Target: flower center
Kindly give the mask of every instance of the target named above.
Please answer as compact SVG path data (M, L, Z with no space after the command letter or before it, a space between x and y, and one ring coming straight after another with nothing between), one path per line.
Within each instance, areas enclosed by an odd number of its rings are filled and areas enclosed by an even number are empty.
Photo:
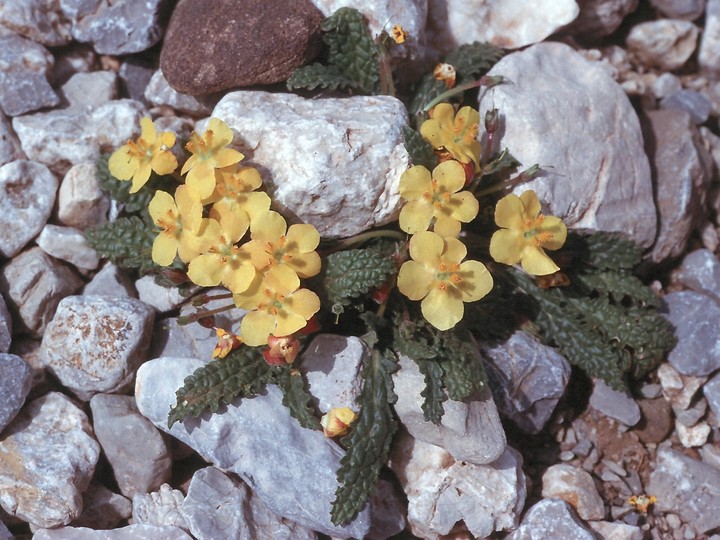
M535 246L539 247L546 243L550 242L553 238L553 235L550 231L542 230L542 226L545 217L543 214L539 214L535 219L526 219L524 223L525 232L524 233L524 237L526 240L534 242Z
M431 190L423 193L423 200L433 205L434 209L440 209L451 200L451 195L444 187L439 184L437 180L433 179L431 181Z
M186 146L187 150L193 154L204 160L209 159L212 155L212 145L213 131L208 129L202 137L193 132Z
M140 160L144 158L151 158L153 154L151 146L142 138L138 138L137 142L131 140L127 142L128 150L127 154L132 157Z
M459 272L460 270L460 263L455 263L449 264L441 261L435 273L435 286L439 289L443 291L448 289L457 287L461 282L462 278Z
M285 296L270 289L269 287L264 290L264 294L267 298L266 301L258 305L258 310L263 310L272 315L277 316L283 308L283 304L285 300Z
M182 229L182 224L174 210L170 209L166 211L166 217L161 217L156 220L156 225L161 229L163 233L169 236L177 236Z

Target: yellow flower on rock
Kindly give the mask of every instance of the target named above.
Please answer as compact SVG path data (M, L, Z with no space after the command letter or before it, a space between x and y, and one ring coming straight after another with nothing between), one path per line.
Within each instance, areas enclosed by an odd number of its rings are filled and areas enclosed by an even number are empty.
M315 250L319 243L320 237L318 232L314 226L307 224L294 224L288 228L285 220L278 212L268 211L251 223L251 240L245 246L250 253L254 264L259 269L281 264L290 267L301 278L307 278L317 275L321 268L321 259Z
M188 268L188 276L193 283L206 287L217 286L221 283L234 293L239 293L246 290L255 276L256 270L247 251L236 243L245 235L246 229L236 230L233 236L224 230L219 222L214 219L209 218L203 220L203 225L198 237L198 243L201 247L202 252L190 261Z
M174 145L176 137L173 132L162 132L158 135L152 120L148 117L142 117L141 122L141 135L137 140L128 142L116 150L110 157L108 162L109 172L115 177L124 181L132 179L131 194L136 192L149 180L152 170L161 175L170 174L177 168L178 164L176 158L169 149Z
M442 236L454 237L459 234L462 222L467 223L476 217L479 209L479 203L469 191L459 192L465 184L465 172L463 166L455 160L441 162L431 173L423 166L414 166L403 173L400 180L399 193L408 203L403 206L399 218L400 229L412 235L427 230L434 219L433 231Z
M202 221L202 204L190 197L186 186L181 185L177 188L174 199L168 192L157 191L149 204L148 209L153 221L161 230L153 243L152 258L159 266L169 266L178 254L182 262L188 262L198 254L199 248L196 235Z
M464 302L472 302L481 299L492 289L493 283L492 277L483 264L473 260L462 262L467 253L466 247L457 238L444 238L432 232L427 231L416 234L410 239L409 252L412 259L403 264L398 274L397 285L402 294L413 300L421 300L421 310L426 320L440 330L446 330L455 326L464 316Z
M237 307L252 310L243 317L240 330L244 342L250 346L257 346L267 344L269 335L280 337L290 335L304 327L309 319L320 310L320 300L315 293L307 289L299 289L300 282L295 272L284 264L270 267L265 274L258 273L250 286L245 292L233 295Z
M519 263L526 272L533 275L549 275L560 269L545 252L544 249L557 250L563 245L567 236L567 228L560 218L553 216L544 216L541 212L541 206L535 192L531 190L522 193L519 197L513 194L507 195L497 203L495 211L495 221L501 229L493 234L490 244L490 255L498 262L510 265Z
M233 140L233 132L222 120L213 117L209 120L207 128L201 137L194 131L185 148L193 154L182 167L181 174L187 173L186 182L192 195L198 200L207 198L213 193L216 184L215 169L229 166L237 163L243 159L244 155L238 151L227 147Z
M344 435L349 431L350 426L355 419L356 415L352 410L346 407L340 408L331 408L326 414L321 417L321 425L326 436L331 438Z
M454 107L447 103L440 103L431 110L430 118L421 125L420 133L436 150L443 149L450 153L457 160L463 163L474 162L478 168L481 152L481 144L477 139L479 120L479 115L478 111L468 106L463 107L455 114Z

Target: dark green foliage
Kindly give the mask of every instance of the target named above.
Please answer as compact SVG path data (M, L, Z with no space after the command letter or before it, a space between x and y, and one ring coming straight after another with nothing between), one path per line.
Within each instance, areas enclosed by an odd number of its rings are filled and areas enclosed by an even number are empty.
M354 8L346 7L339 9L323 21L320 29L324 32L323 39L328 49L327 65L316 64L299 68L292 74L287 83L289 89L303 88L312 89L318 87L334 89L345 87L351 87L365 93L369 94L377 91L380 77L380 52L369 31L365 17Z
M389 242L382 242L366 248L341 251L329 255L324 262L324 284L329 302L331 306L348 306L354 298L367 294L372 288L379 287L397 270L392 255L395 249L395 243Z
M608 233L604 232L591 234L569 234L566 244L563 250L567 252L574 252L579 263L600 270L606 269L619 270L631 270L641 261L642 251L640 247L620 233Z
M297 369L292 369L288 366L277 373L277 384L283 392L283 405L289 409L290 413L303 427L316 430L320 429L320 423L311 405L312 396L307 392L302 374Z
M424 375L425 387L420 396L425 399L421 407L423 411L425 420L432 422L437 425L440 424L444 411L443 403L448 399L443 379L444 375L444 371L442 365L438 362L434 360L416 360L419 370Z
M420 165L425 167L429 170L433 170L437 162L437 158L433 151L432 145L423 138L419 132L405 125L403 131L405 148L407 149L412 165Z
M154 194L154 190L150 188L147 184L140 189L137 193L129 194L132 185L131 181L121 181L111 175L108 169L109 154L103 154L97 159L96 166L100 189L106 193L114 200L123 204L124 211L129 214L135 214L147 208Z
M359 400L360 410L349 434L342 439L342 443L347 447L347 452L341 460L338 476L339 485L331 514L332 522L337 525L345 523L353 519L361 510L374 489L380 470L386 463L392 439L398 427L392 406L397 400L394 390L392 375L397 369L396 358L388 351L382 352L375 349L365 356L365 363L362 374L363 387Z
M460 401L482 391L486 384L486 374L474 341L467 331L456 328L442 334L442 350L444 354L443 370L445 374L444 381L448 395L453 400Z
M116 221L104 224L88 229L84 233L89 245L96 250L101 257L109 259L113 264L126 269L137 269L143 274L157 268L151 257L153 244L156 234L153 226L149 221L149 216L145 221L137 216L119 217Z
M514 158L506 147L500 154L496 156L488 163L484 166L482 172L484 176L497 173L499 174L508 173L516 170L521 164L521 163Z
M216 412L220 406L228 404L239 397L252 398L262 391L267 383L274 382L275 370L267 364L258 348L242 347L230 352L227 357L209 362L186 378L183 385L176 393L177 398L176 405L168 414L168 428L176 422L190 416L197 416L206 411Z

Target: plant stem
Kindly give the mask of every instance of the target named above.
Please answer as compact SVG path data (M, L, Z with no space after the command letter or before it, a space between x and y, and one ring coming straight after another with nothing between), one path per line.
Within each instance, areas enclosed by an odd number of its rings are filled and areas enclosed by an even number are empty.
M501 76L492 77L484 76L477 80L457 86L439 95L423 107L422 112L425 113L439 103L444 101L455 95L470 89L485 86L491 87L502 83L506 80Z

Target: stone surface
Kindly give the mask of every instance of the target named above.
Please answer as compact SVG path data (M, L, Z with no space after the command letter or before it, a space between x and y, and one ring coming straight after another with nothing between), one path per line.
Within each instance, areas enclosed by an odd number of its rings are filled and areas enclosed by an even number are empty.
M680 110L689 114L691 121L696 125L706 123L712 111L712 104L709 98L703 94L692 90L685 89L681 89L661 99L659 103L659 108L667 110Z
M318 537L313 531L278 516L269 510L265 504L243 483L229 477L215 467L207 467L195 472L187 489L187 495L183 501L180 510L190 531L197 540L212 540L218 538L244 538L262 540L314 540Z
M33 337L41 337L46 326L52 318L61 299L73 293L82 286L82 281L74 271L44 253L38 246L21 253L0 268L0 291L5 298L7 306L12 314L16 333L28 333Z
M0 352L0 395L2 398L0 401L0 433L8 425L21 409L30 390L32 379L32 367L20 357L13 354L9 354Z
M485 368L490 381L490 387L495 401L501 414L512 420L524 431L531 433L538 433L549 419L563 394L570 377L570 365L556 350L543 345L528 333L517 331L506 342L496 346L481 345Z
M33 540L193 540L191 536L180 528L169 526L159 526L139 524L133 524L118 529L97 531L88 528L76 527L63 527L56 529L39 529L33 537Z
M635 425L635 432L642 443L659 443L665 439L669 434L673 427L672 414L672 410L668 401L661 397L657 399L642 399L637 402L642 414L642 417L639 423Z
M51 53L41 45L12 33L0 33L0 108L9 116L16 116L45 107L52 107L60 103L60 99L50 85L47 79L47 73L51 72L53 60Z
M145 275L136 281L134 285L137 291L139 299L156 310L161 313L173 310L186 301L187 297L182 294L181 290L177 287L167 287L156 282L154 275Z
M662 70L673 71L683 66L694 52L697 45L699 30L692 22L680 20L661 19L638 24L632 27L626 39L627 50L635 60L646 67L655 67Z
M711 295L720 301L720 261L710 250L704 249L698 249L689 253L684 257L680 266L673 274L673 281L681 285L694 291Z
M717 300L707 295L691 291L681 291L668 293L663 299L668 311L667 318L676 327L677 344L668 356L668 360L675 369L684 375L705 376L720 368L720 305Z
M605 382L600 379L594 379L594 386L589 403L591 407L607 416L616 420L627 426L631 427L637 424L641 418L641 413L638 405L627 391L621 392L610 388Z
M711 76L716 77L720 74L720 0L707 0L705 15L705 21L699 47L698 58L699 65L702 70L708 72Z
M530 540L553 539L594 540L595 536L590 530L586 528L576 516L568 503L559 499L543 499L531 507L525 515L519 528L508 536L506 540Z
M160 433L138 410L133 397L129 396L106 394L95 394L89 402L93 417L93 426L96 436L111 467L120 492L130 499L136 493L146 493L158 489L161 484L170 480L172 464L170 450Z
M148 105L145 95L146 90L151 81L153 74L157 71L153 61L140 55L132 55L125 58L118 72L122 94L131 99L143 102L146 105Z
M424 400L421 394L425 387L424 377L414 361L403 355L399 355L399 370L392 375L398 399L394 406L399 419L410 434L418 440L442 447L457 460L479 465L491 463L501 456L506 446L505 433L499 418L498 412L489 390L478 396L470 396L467 400L460 402L449 399L443 403L444 414L439 425L426 421L421 407Z
M181 0L174 10L166 33L160 58L160 67L171 86L180 92L192 95L206 94L234 87L276 83L285 80L295 68L307 64L320 52L321 40L319 30L324 15L308 0Z
M643 540L644 536L644 532L640 527L620 522L596 521L592 521L587 524L599 535L600 540Z
M673 512L679 514L685 522L691 523L699 533L704 533L720 526L720 515L715 511L720 505L720 470L708 464L698 461L669 448L662 448L658 450L655 470L651 473L647 493L658 493L655 509L664 512Z
M415 439L405 433L400 433L391 453L390 467L397 476L408 498L408 519L411 532L421 538L439 540L454 531L458 521L462 520L474 538L484 538L496 532L516 528L524 504L526 493L525 475L522 471L522 459L519 453L508 446L495 462L484 465L476 465L456 460L444 449Z
M455 49L460 45L476 41L487 42L506 49L516 49L539 42L575 19L580 11L577 3L573 0L544 0L540 1L516 0L510 5L502 0L428 0L428 29L429 45L442 53Z
M710 426L705 422L701 422L698 424L691 426L687 426L677 421L676 421L675 426L678 437L683 447L688 448L698 447L704 445L707 441L711 431Z
M12 318L2 295L0 293L0 353L8 353L12 339Z
M688 409L694 400L698 391L703 385L707 381L707 377L696 377L688 375L682 375L669 363L663 363L658 367L657 374L661 384L663 396L671 405L673 409L682 411Z
M59 2L48 2L44 0L7 0L0 4L0 26L7 28L37 43L53 47L67 45L71 39L71 22L65 15L60 7Z
M70 399L58 392L51 392L29 403L6 429L0 442L0 503L6 511L38 527L53 527L66 524L79 516L82 509L82 493L88 486L99 456L99 446L92 436L92 429L84 412L72 403Z
M580 12L573 22L563 29L563 33L571 34L580 40L587 40L592 41L613 33L621 24L626 16L636 9L639 0L578 0Z
M57 207L58 220L61 224L81 230L106 222L110 203L109 197L99 188L96 163L81 163L70 168L60 184L57 197Z
M87 296L91 295L129 297L137 297L137 293L131 280L126 271L108 262L92 277L91 281L87 283L83 289L82 294Z
M160 486L158 490L150 493L138 493L133 496L133 503L132 518L134 523L140 523L159 526L173 526L188 530L188 526L180 511L184 496L180 490L173 489L169 484L165 483Z
M225 121L236 133L235 142L246 156L245 160L258 165L266 186L270 186L271 195L280 212L303 222L313 224L324 238L351 236L396 219L400 203L398 189L400 176L408 167L408 154L404 147L402 130L407 124L407 115L404 105L397 99L385 96L309 99L290 94L273 94L255 91L239 91L226 94L214 109L213 115Z
M111 529L118 526L122 520L126 520L131 516L132 506L130 500L105 488L102 484L92 482L83 495L83 508L81 516L72 522L74 527L86 527L96 529Z
M117 99L118 89L118 77L116 73L112 71L94 71L85 73L83 72L74 74L65 82L61 88L60 93L65 102L71 107L94 109L112 100Z
M17 160L0 167L0 257L10 258L17 254L28 242L38 234L46 223L51 213L58 188L58 180L44 165L24 160Z
M88 243L83 233L77 229L50 224L46 224L37 238L36 241L39 247L47 254L57 259L63 260L80 269L89 270L97 268L99 261L99 257L97 253Z
M371 529L371 523L379 519L388 524L378 535L393 536L406 526L397 502L392 506L392 497L386 496L381 512L375 503L366 506L354 520L342 527L330 523L330 508L337 486L336 473L343 451L320 432L301 428L283 405L280 390L270 384L262 396L229 404L222 414L205 414L198 418L189 418L172 426L169 433L195 449L204 458L218 467L238 474L268 506L274 512L313 530L337 537L362 537ZM176 400L175 392L182 384L183 379L204 363L198 360L175 358L162 358L144 363L138 371L135 394L140 411L161 429L167 430L167 414ZM307 482L308 471L312 471L313 481Z
M562 499L574 507L580 517L586 520L599 520L605 518L605 510L603 501L598 492L592 476L584 470L568 464L557 464L549 467L542 477L542 495L545 499L556 498Z
M13 130L9 119L0 109L0 166L13 161L24 159L24 157L18 137Z
M700 17L704 12L706 5L706 0L650 0L651 5L664 15L669 18L688 20L694 20Z
M75 73L85 73L90 72L98 68L98 57L91 47L75 42L73 44L57 52L55 56L54 77L56 84L62 85L70 79Z
M95 296L72 296L61 300L55 315L42 338L42 354L48 368L61 383L81 399L87 401L96 393L113 393L126 391L133 383L135 371L145 359L151 337L154 315L150 307L136 299L119 297Z
M167 105L180 112L194 116L208 116L219 99L217 95L194 96L179 92L169 85L161 70L158 69L154 72L147 85L144 91L144 96L147 101L153 105Z
M720 372L706 382L703 386L703 393L707 401L710 408L715 416L720 419Z
M548 206L549 214L559 216L571 227L624 232L643 247L649 247L656 235L656 211L654 206L650 168L642 143L642 135L638 118L624 93L602 67L586 60L567 45L547 42L505 56L487 74L504 76L513 83L494 87L480 103L480 117L490 108L497 107L504 117L503 147L513 148L513 156L527 167L537 162L548 172L516 188L516 194L532 188Z

